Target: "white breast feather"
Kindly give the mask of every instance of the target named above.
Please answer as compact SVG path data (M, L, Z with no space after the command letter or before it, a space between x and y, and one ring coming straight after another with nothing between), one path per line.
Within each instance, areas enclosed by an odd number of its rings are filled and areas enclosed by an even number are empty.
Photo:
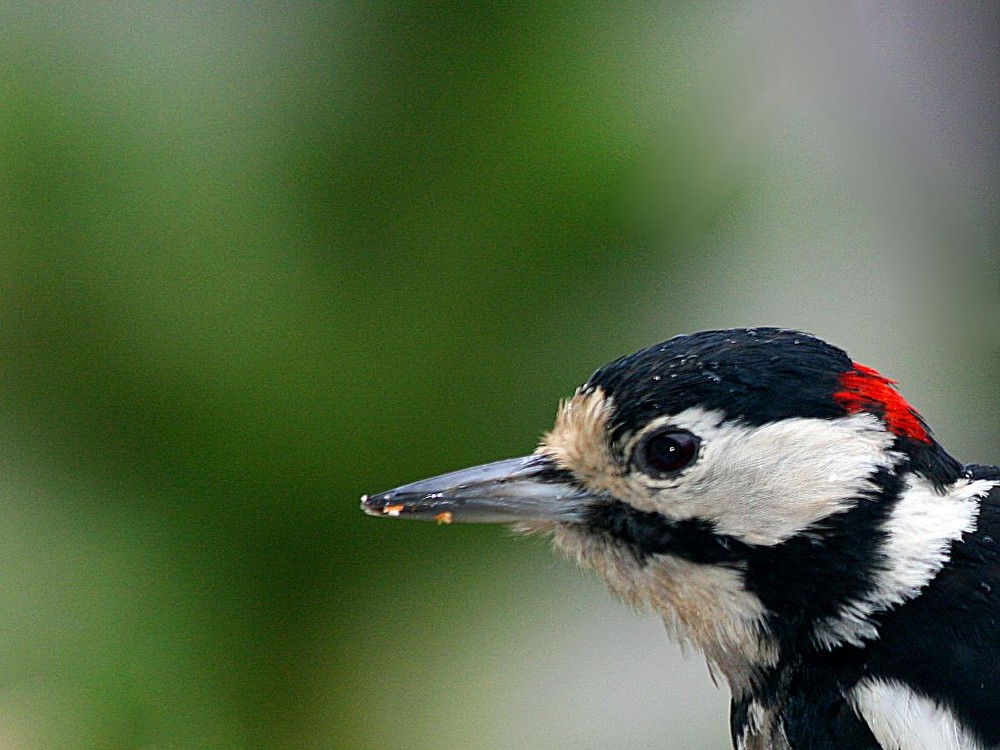
M949 710L929 699L917 694L904 685L894 681L864 680L852 691L851 700L855 708L864 719L884 750L989 750L971 738Z

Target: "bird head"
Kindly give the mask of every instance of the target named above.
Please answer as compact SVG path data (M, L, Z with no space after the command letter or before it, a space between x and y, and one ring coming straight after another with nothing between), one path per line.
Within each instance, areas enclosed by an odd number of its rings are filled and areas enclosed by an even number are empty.
M601 366L558 410L555 423L531 455L461 470L362 498L362 509L375 516L512 524L525 531L551 534L557 547L600 575L612 592L632 604L659 612L675 637L701 651L738 694L753 689L754 680L796 650L862 643L878 636L878 614L914 597L945 561L947 546L975 523L974 492L953 491L961 482L961 466L934 440L927 425L885 376L853 361L841 350L805 333L773 328L709 331L677 337Z

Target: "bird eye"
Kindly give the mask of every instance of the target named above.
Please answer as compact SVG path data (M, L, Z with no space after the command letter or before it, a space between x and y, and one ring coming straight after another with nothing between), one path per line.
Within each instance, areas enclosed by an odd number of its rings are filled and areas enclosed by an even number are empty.
M691 433L683 430L671 429L649 435L639 444L634 455L638 468L649 476L662 478L676 474L690 464L697 455L701 439Z

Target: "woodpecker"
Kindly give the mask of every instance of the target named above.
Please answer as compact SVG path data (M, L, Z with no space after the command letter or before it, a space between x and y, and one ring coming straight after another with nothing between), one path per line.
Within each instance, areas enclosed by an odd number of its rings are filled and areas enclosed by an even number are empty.
M947 452L890 380L815 336L774 327L707 331L673 338L602 366L559 408L554 425L531 455L469 468L361 498L363 511L374 516L511 524L522 531L551 534L556 547L598 574L615 596L660 615L674 638L699 650L731 691L730 732L737 750L983 750L1000 747L1000 466L962 465Z

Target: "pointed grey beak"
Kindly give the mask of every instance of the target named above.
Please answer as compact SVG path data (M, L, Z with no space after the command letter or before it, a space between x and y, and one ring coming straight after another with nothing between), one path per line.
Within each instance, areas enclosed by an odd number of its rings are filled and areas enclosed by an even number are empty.
M485 523L514 523L530 521L571 522L581 519L581 501L589 495L571 483L571 476L544 457L531 455L473 467L408 484L389 491L362 497L361 508L369 515L435 520L441 523L462 522Z

